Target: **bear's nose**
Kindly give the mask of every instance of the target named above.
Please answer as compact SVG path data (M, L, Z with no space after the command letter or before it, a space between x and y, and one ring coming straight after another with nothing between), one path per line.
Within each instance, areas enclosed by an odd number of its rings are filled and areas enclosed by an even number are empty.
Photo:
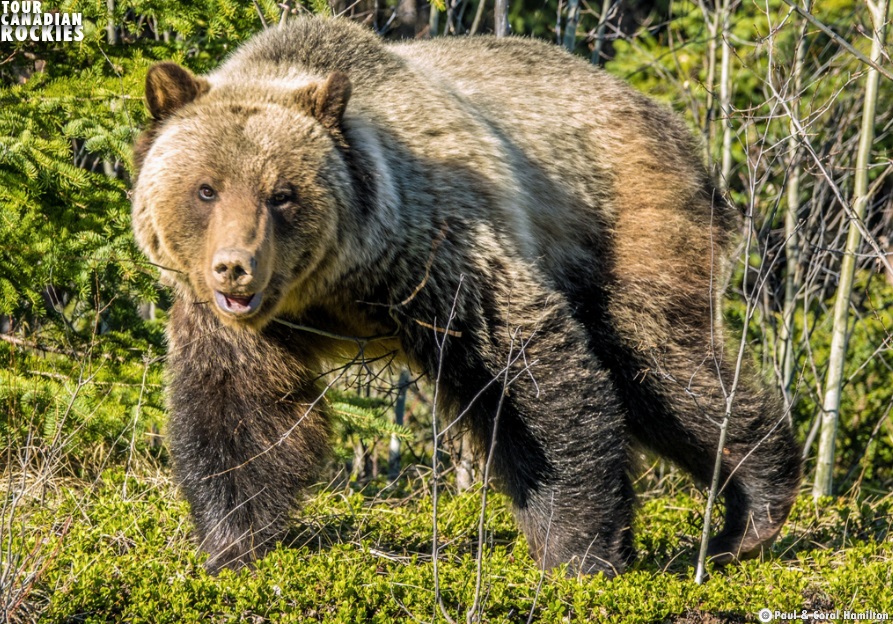
M256 261L252 254L244 250L231 248L225 248L217 251L213 256L212 265L214 277L219 285L226 285L239 286L248 284L253 278L256 266Z

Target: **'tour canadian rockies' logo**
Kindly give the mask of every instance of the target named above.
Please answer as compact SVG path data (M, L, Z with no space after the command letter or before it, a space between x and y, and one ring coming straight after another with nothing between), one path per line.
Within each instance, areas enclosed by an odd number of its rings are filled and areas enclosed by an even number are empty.
M42 11L42 1L9 1L3 0L0 4L2 11L0 15L0 42L26 41L43 42L82 41L84 37L81 13L46 12Z

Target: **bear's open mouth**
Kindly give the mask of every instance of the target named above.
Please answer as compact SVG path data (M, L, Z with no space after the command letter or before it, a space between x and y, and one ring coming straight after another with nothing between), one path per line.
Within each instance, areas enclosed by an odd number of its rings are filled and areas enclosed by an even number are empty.
M263 296L261 292L245 295L226 294L215 290L215 300L218 306L224 311L234 315L241 316L249 315L257 310L262 300Z

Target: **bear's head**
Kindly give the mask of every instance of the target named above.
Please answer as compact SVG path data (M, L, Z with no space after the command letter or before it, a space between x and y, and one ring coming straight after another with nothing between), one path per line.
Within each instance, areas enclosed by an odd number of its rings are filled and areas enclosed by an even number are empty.
M341 208L349 201L350 175L344 156L341 122L352 88L346 75L337 72L299 87L226 82L214 84L173 63L158 63L149 70L146 81L146 100L154 122L135 145L135 160L138 170L133 197L133 226L139 246L161 270L162 281L176 288L181 296L211 307L226 325L259 330L284 308L300 306L302 286L314 271L329 260L336 247Z

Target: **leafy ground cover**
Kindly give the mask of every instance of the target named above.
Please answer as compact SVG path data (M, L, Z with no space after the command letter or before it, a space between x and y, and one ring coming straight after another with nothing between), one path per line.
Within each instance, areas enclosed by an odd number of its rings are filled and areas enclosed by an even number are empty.
M705 510L703 495L671 470L657 464L640 479L636 534L637 562L617 579L567 577L561 570L544 574L531 559L503 498L490 491L482 523L482 487L457 494L450 471L441 479L436 513L439 551L436 568L432 556L435 517L429 449L424 441L406 441L403 476L391 484L379 476L361 488L340 460L342 476L312 492L285 543L250 570L209 577L192 537L187 505L177 494L160 438L164 428L162 363L156 358L129 359L105 342L78 358L0 343L0 446L4 470L0 492L0 617L12 622L343 622L697 622L754 621L764 607L788 613L845 611L893 613L892 497L858 479L848 494L815 502L804 493L768 558L713 571L705 584L695 585L693 565ZM361 436L386 437L393 431L374 428ZM349 457L348 437L335 445ZM406 412L421 419L424 406Z
M205 573L190 534L188 509L165 474L135 476L115 467L91 484L62 484L20 503L18 517L3 545L30 558L21 577L28 584L11 621L172 623L187 622L323 622L466 621L470 611L482 622L643 622L754 621L762 608L787 612L849 610L893 613L893 543L889 536L893 498L862 500L852 497L822 500L817 506L808 496L800 499L770 558L714 570L704 585L693 583L693 565L703 506L699 492L681 486L656 497L645 494L637 519L638 560L627 573L615 579L566 577L561 571L544 574L530 557L503 499L490 494L484 516L485 536L480 550L481 489L445 494L439 499L437 516L440 550L436 572L431 556L433 507L429 475L405 478L389 487L358 490L321 488L307 503L287 541L251 570L227 571L215 578Z

